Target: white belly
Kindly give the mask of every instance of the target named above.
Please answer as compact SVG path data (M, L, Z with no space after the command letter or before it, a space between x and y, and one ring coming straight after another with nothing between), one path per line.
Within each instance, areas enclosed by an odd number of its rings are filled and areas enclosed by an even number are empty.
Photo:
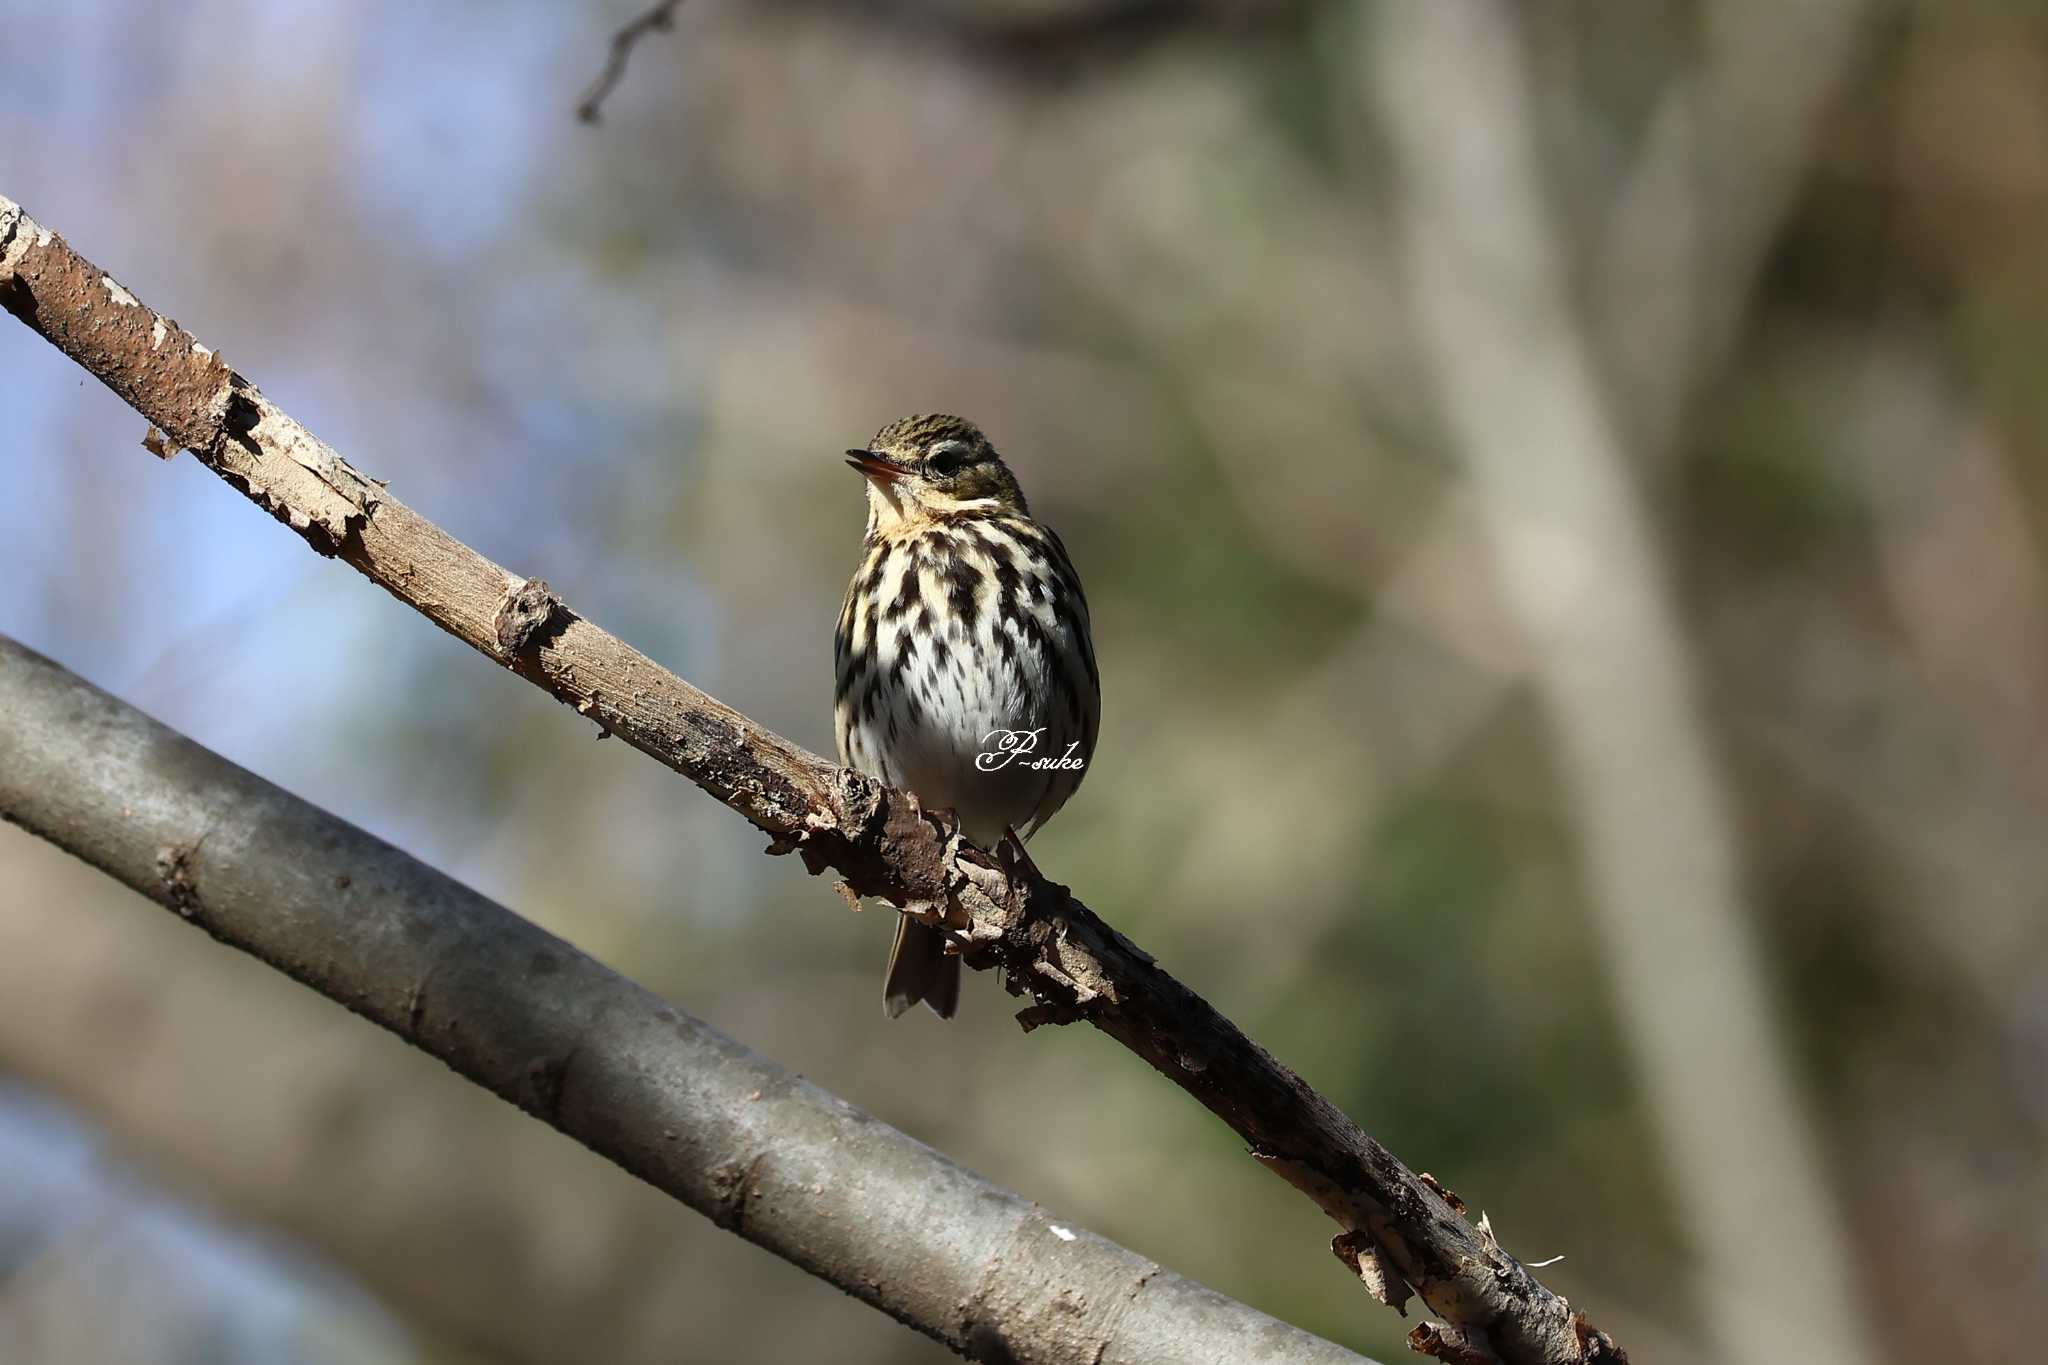
M842 762L913 792L928 809L954 808L968 837L988 847L1012 828L1028 838L1079 786L1093 747L1096 710L1085 608L1056 588L1050 568L1026 571L1020 587L1004 593L992 579L965 586L910 553L884 551L876 589L863 601L850 600L843 624L856 647L841 657L837 732Z

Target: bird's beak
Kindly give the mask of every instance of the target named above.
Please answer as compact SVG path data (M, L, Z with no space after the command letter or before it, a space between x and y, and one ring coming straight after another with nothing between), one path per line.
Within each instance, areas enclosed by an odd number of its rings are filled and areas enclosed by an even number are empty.
M846 452L848 456L847 464L861 472L871 481L878 484L892 484L903 478L910 472L909 467L883 455L865 449L851 449Z

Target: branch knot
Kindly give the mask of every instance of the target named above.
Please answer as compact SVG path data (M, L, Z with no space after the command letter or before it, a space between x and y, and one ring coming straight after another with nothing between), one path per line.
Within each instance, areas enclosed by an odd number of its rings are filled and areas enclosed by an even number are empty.
M494 616L494 633L499 650L507 657L515 657L538 644L534 637L554 620L564 605L543 579L524 579L510 585Z

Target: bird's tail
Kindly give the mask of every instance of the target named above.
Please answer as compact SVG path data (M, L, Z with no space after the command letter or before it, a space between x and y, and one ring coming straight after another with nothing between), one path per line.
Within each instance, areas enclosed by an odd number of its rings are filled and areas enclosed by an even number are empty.
M890 1018L897 1018L921 1000L942 1018L952 1019L958 1006L961 965L958 955L945 953L945 937L938 929L901 915L885 977L885 1011Z

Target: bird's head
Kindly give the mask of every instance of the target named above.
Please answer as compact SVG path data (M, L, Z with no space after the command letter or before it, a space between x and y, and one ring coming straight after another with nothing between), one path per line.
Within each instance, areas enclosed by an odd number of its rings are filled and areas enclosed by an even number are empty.
M958 416L934 414L908 417L883 427L865 449L847 450L848 463L867 478L872 527L886 531L906 521L980 515L1029 515L1025 499L1013 474L978 427Z

